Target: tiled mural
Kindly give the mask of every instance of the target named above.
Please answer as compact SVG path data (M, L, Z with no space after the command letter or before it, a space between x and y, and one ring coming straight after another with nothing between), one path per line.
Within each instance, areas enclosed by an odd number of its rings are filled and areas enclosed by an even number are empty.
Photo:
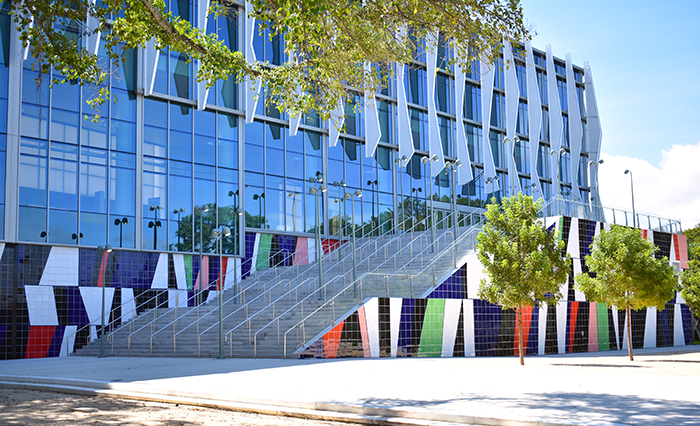
M518 342L515 312L476 298L479 282L483 275L477 260L473 259L457 270L453 275L424 298L416 299L372 298L356 311L351 313L300 353L301 357L335 358L340 357L401 357L504 356L517 355ZM628 348L624 311L613 310L604 305L586 301L584 294L575 290L573 277L580 272L588 272L584 257L590 254L590 244L601 229L609 229L609 224L568 217L548 218L546 226L563 231L559 234L572 258L572 270L562 289L564 299L554 306L527 308L523 315L523 339L528 355L604 351ZM674 346L692 344L691 313L678 294L660 312L653 308L632 312L632 348ZM670 262L679 262L682 267L687 267L687 244L685 236L653 231L641 231L659 247L658 257L667 257Z
M218 255L207 254L203 256L188 254L126 251L116 249L109 253L99 253L95 248L58 247L18 244L0 244L0 359L53 357L64 356L97 337L101 327L102 311L102 286L105 291L105 305L109 312L105 320L107 331L123 324L142 312L157 307L194 306L210 299L209 291L219 289L219 278L223 275L224 289L234 285L234 264L238 265L237 276L249 276L253 270L261 270L275 265L312 264L315 254L314 238L310 238L254 233L246 233L245 256L241 259L224 256L220 264ZM337 242L323 241L324 254L337 247Z

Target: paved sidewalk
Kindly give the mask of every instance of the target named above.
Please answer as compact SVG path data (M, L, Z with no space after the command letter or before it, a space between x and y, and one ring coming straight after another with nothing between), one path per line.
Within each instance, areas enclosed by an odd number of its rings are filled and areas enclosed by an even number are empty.
M626 351L556 356L527 357L525 367L519 366L517 358L429 358L310 360L123 358L93 358L79 357L0 361L0 387L17 387L187 403L274 414L287 414L321 419L412 424L441 424L445 423L543 425L601 425L624 424L647 425L700 425L700 346L675 348L636 350L634 363L628 360Z

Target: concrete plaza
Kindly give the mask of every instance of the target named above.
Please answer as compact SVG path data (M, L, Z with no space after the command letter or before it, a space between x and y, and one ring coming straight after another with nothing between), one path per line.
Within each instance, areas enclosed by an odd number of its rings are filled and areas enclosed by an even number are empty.
M427 424L548 425L661 425L700 425L700 346L636 350L634 363L628 360L626 351L527 357L525 366L519 366L517 358L403 358L312 360L142 358L100 358L75 357L0 361L0 387L34 389L192 404L254 412L366 423Z

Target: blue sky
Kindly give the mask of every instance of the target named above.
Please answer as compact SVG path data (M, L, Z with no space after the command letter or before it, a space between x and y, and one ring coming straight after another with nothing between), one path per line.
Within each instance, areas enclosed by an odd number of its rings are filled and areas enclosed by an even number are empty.
M551 43L554 56L562 58L569 52L575 64L582 66L584 61L589 61L595 85L603 133L602 157L605 161L600 173L601 197L604 205L631 208L630 184L623 171L629 167L634 173L636 210L681 219L684 228L689 228L700 222L700 0L641 1L621 0L589 0L584 2L539 0L522 0L526 23L533 26L537 33L532 42L534 47L542 50Z

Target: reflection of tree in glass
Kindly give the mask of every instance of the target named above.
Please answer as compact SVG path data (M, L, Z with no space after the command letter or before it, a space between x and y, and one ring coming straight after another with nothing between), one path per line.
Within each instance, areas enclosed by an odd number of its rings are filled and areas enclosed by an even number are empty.
M208 211L202 213L201 221L202 223L202 253L218 253L218 248L216 242L210 238L212 230L219 225L225 226L231 229L231 236L223 238L223 254L233 254L238 252L239 230L237 224L237 219L234 206L226 206L218 208L215 203L204 205L208 207ZM182 217L178 224L176 232L176 236L179 241L180 251L195 253L199 253L200 229L200 212L198 208L197 213L187 215ZM170 244L170 249L175 251L178 247L177 240ZM216 211L218 214L219 224L217 225ZM194 246L193 243L193 230L194 232Z

